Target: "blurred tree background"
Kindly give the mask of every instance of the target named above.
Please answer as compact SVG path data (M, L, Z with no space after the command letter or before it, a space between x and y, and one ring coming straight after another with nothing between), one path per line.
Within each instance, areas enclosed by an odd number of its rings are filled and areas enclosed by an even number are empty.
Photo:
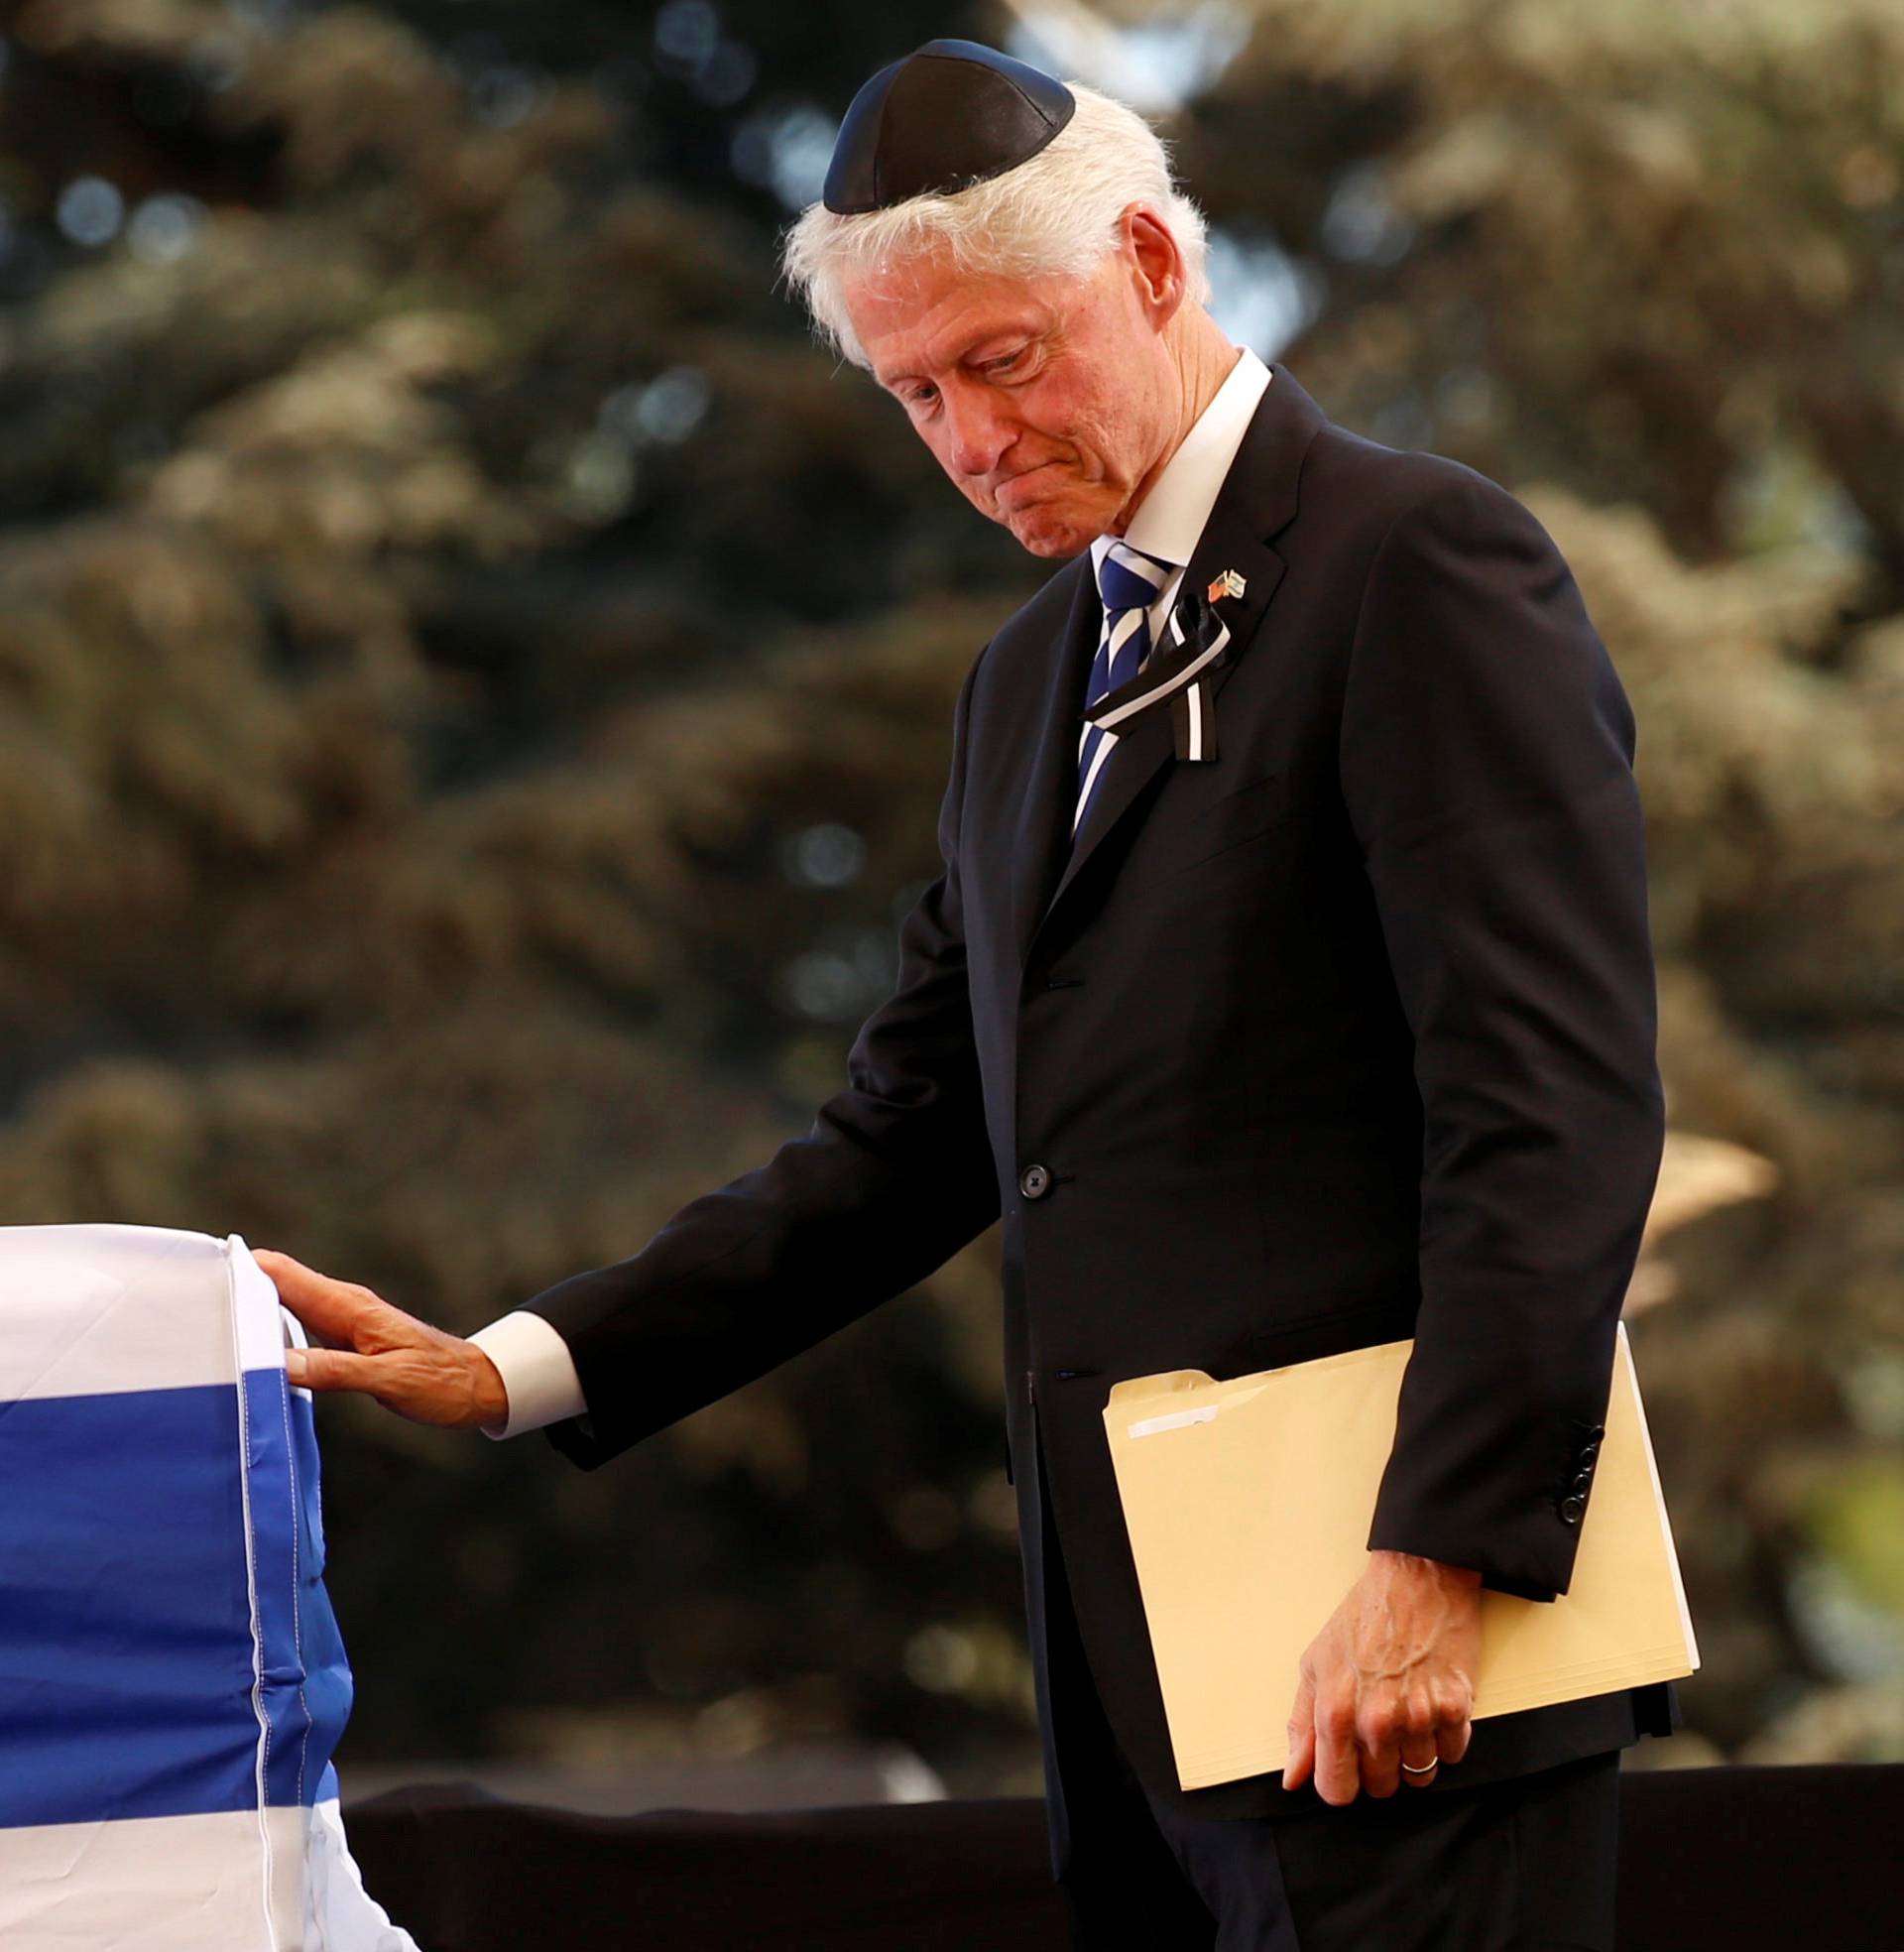
M946 486L890 402L815 351L774 281L775 232L816 190L838 115L867 72L937 33L968 33L1123 95L1158 118L1212 222L1219 316L1362 433L1461 457L1526 499L1571 560L1637 708L1673 1138L1629 1313L1705 1653L1677 1759L1904 1757L1904 18L1892 0L1207 0L1186 11L1135 4L538 0L28 0L0 16L0 1222L103 1219L243 1232L467 1331L564 1274L632 1253L682 1199L758 1161L835 1086L853 1030L892 977L895 920L930 872L953 694L973 654L1042 572ZM727 1757L809 1743L902 1743L956 1789L1036 1786L987 1241L906 1298L599 1474L576 1473L534 1436L502 1447L420 1431L358 1402L324 1406L331 1569L360 1683L345 1759Z

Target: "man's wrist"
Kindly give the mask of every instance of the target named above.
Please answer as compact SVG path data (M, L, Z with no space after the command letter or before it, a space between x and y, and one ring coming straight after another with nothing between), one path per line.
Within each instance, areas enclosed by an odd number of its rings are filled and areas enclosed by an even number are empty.
M493 1364L502 1382L504 1406L496 1422L481 1424L485 1435L500 1439L585 1413L587 1406L573 1359L562 1337L545 1319L527 1309L516 1309L475 1332L468 1340Z
M466 1343L471 1359L471 1399L475 1413L471 1420L477 1427L496 1428L507 1424L509 1413L509 1397L501 1372L491 1357L478 1344Z
M1389 1570L1411 1576L1437 1579L1441 1584L1478 1590L1484 1578L1479 1570L1388 1548L1372 1548L1369 1553L1370 1562L1386 1562Z

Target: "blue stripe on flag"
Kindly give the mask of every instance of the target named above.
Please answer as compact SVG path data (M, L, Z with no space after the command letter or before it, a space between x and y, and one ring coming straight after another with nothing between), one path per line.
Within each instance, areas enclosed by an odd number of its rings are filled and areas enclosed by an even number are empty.
M268 1800L274 1804L314 1804L319 1798L319 1782L347 1720L352 1700L352 1684L337 1625L321 1580L323 1553L316 1443L310 1399L291 1391L281 1370L248 1371L246 1379L257 1586L265 1651L264 1702L272 1730L267 1763Z
M0 1827L239 1810L255 1806L258 1733L245 1557L237 1394L229 1385L0 1403ZM291 1394L281 1370L257 1370L245 1376L257 1583L264 1642L264 1704L271 1727L266 1793L272 1803L315 1802L333 1776L328 1763L350 1704L350 1677L323 1586L315 1444L308 1400Z
M271 1728L266 1750L267 1801L274 1804L299 1803L311 1719L304 1701L298 1627L298 1590L302 1567L299 1551L300 1502L292 1476L288 1395L281 1372L248 1372L245 1377L250 1473L250 1500L256 1589L263 1640L262 1701Z
M306 1676L304 1696L312 1722L301 1801L307 1805L339 1794L331 1759L349 1719L354 1699L354 1685L339 1626L322 1579L324 1547L319 1499L318 1451L311 1397L291 1392L281 1370L271 1373L289 1399L298 1502L301 1546L298 1612L301 1655Z

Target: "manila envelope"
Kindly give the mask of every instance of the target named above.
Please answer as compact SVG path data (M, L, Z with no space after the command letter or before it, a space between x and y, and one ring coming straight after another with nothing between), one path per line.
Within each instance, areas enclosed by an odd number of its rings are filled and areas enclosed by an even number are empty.
M1181 1783L1188 1790L1283 1768L1301 1655L1363 1569L1377 1489L1393 1440L1402 1373L1413 1344L1405 1340L1221 1382L1191 1370L1117 1383L1104 1412ZM1569 1591L1551 1604L1486 1592L1475 1719L1688 1675L1699 1667L1697 1647L1622 1322L1602 1445Z

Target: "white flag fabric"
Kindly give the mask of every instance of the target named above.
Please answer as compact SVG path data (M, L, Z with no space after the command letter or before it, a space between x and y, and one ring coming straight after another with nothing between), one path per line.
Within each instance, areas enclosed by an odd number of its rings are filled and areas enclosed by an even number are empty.
M0 1947L27 1952L417 1952L367 1893L345 1844L332 1755L350 1710L351 1675L325 1588L317 1455L309 1392L288 1386L283 1349L305 1339L242 1240L136 1226L0 1227Z

